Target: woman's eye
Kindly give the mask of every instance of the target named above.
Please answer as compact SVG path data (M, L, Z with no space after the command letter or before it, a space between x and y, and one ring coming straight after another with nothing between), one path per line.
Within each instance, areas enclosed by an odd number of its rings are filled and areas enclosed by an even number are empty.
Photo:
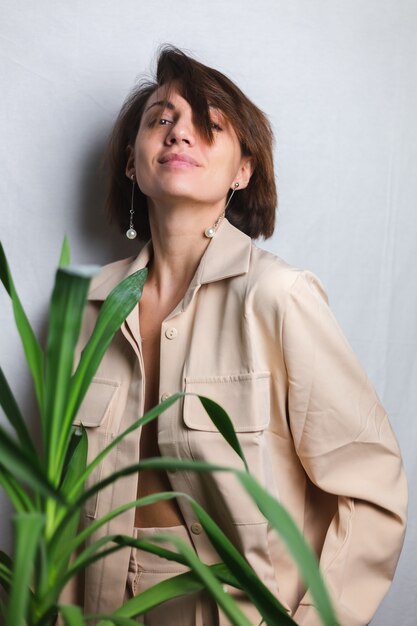
M149 128L153 128L156 124L163 126L163 125L167 125L172 123L172 120L170 120L166 118L154 118L150 120L149 119L148 126Z
M212 120L210 125L213 130L222 131L222 127L217 123L213 121Z

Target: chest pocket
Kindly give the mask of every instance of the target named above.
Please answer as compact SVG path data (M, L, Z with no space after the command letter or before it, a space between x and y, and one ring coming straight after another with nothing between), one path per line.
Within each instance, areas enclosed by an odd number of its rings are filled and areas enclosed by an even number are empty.
M92 428L104 425L109 429L110 423L111 409L115 395L120 385L117 381L100 378L94 378L80 407L74 421L74 425L81 425Z
M205 396L215 401L222 406L228 414L237 433L264 431L268 425L270 418L270 372L261 372L259 373L238 374L234 375L198 378L186 377L185 382L185 391L191 393ZM194 396L184 396L184 421L187 427L196 430L211 432L218 431L198 398Z
M117 394L120 384L116 381L100 378L94 378L81 405L73 424L76 426L84 426L87 434L88 444L88 463L90 463L108 444L112 435L112 414L117 398ZM106 457L91 473L86 482L86 489L100 481L105 474ZM95 518L97 515L97 510L100 494L95 495L86 502L84 510L85 514L89 517Z

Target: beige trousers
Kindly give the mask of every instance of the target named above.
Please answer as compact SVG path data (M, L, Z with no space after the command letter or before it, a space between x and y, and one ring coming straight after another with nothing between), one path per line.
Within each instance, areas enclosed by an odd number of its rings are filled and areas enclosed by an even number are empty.
M137 617L137 621L147 626L217 626L219 620L216 605L205 591L195 593L168 601L144 614ZM173 576L189 571L188 567L132 547L126 583L125 602L156 584ZM134 536L139 539L148 539L154 534L160 533L173 534L180 537L192 547L192 543L185 525L165 528L134 528ZM175 550L172 544L160 544L168 549Z

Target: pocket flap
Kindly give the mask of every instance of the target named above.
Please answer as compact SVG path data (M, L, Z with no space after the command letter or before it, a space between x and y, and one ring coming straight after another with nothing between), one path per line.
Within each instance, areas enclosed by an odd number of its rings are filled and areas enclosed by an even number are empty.
M185 377L185 391L191 393L205 396L216 402L228 413L236 432L251 432L264 430L269 425L270 411L270 396L269 392L270 376L269 372L242 374L204 378ZM213 432L218 432L215 426L198 398L187 394L184 398L184 422L190 429Z
M109 413L113 399L120 385L117 381L99 378L94 378L80 407L73 424L76 425L82 425L88 427L96 427L100 426Z

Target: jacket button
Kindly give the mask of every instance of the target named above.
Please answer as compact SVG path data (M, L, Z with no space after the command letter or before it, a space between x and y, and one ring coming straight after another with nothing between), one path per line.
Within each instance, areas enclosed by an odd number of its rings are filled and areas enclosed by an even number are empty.
M203 529L200 523L192 523L190 527L192 533L197 535L202 533Z
M166 392L161 395L161 402L163 402L168 399L171 395L170 393Z
M177 329L173 327L166 329L165 334L166 338L170 339L171 340L177 337L178 333Z

